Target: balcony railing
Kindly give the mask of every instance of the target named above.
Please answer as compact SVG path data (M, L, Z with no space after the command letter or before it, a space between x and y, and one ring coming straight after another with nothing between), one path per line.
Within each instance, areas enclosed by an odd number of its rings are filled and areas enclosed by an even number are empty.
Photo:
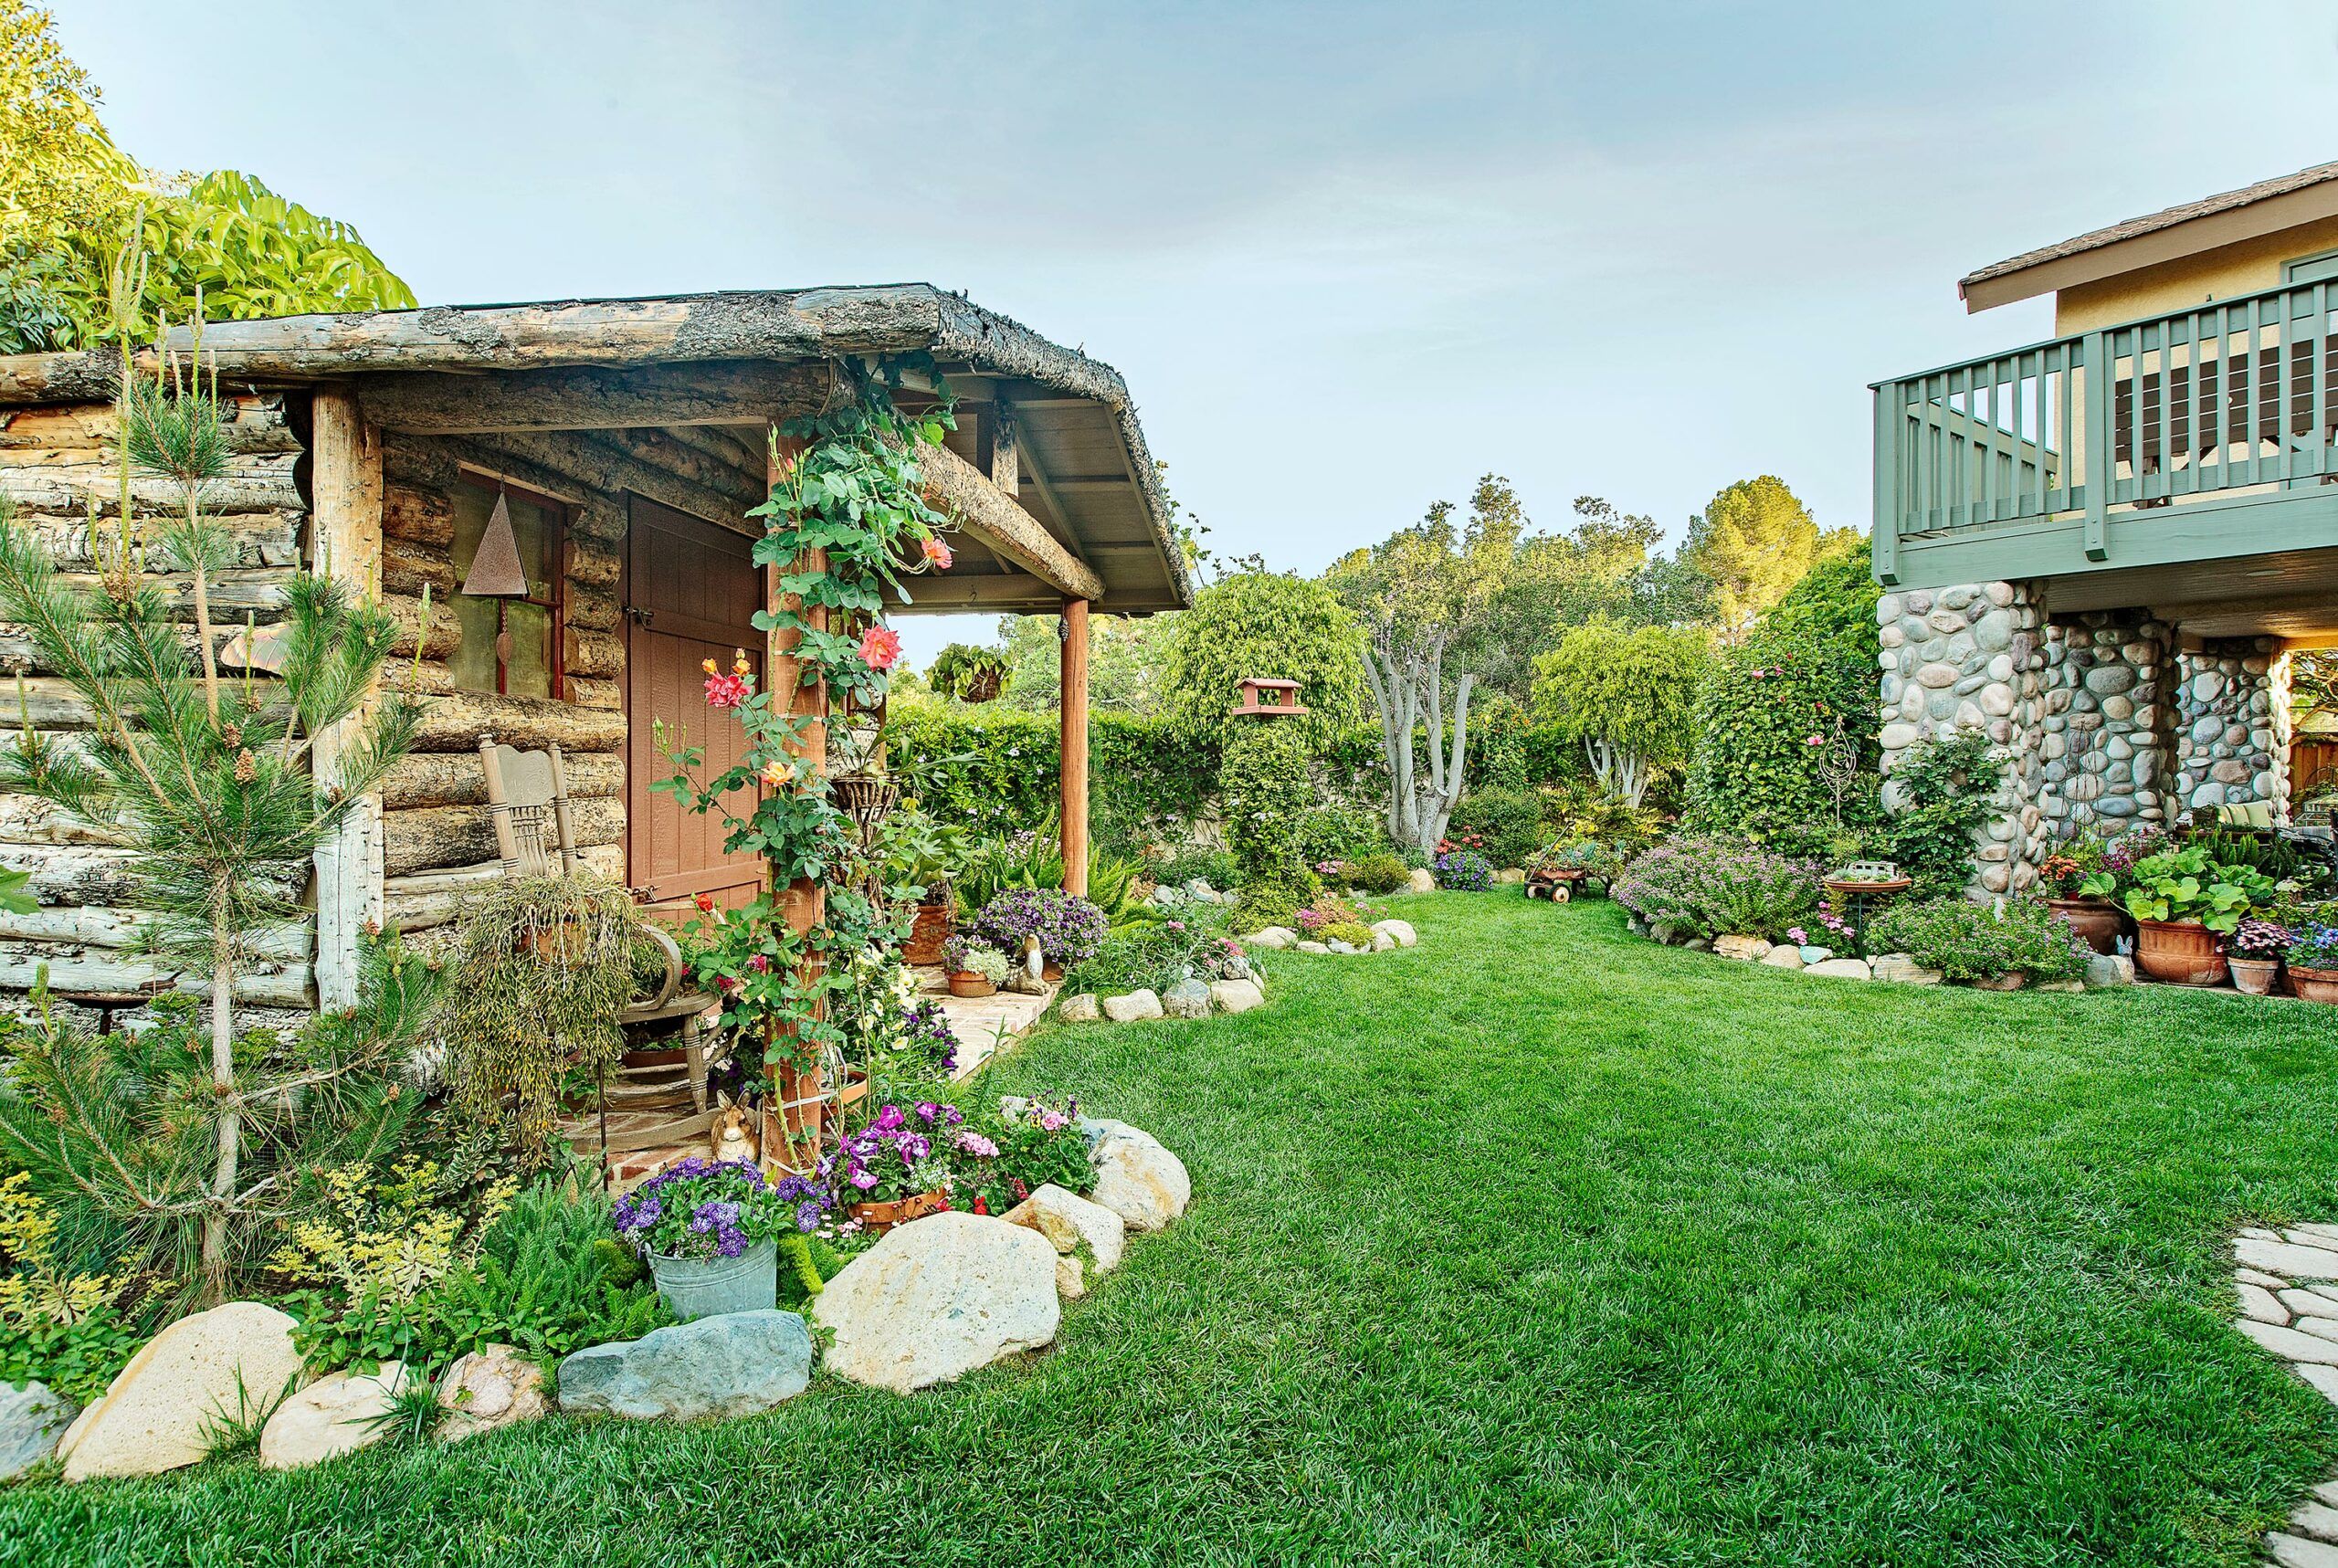
M2338 340L2331 320L2338 291L2321 282L2298 284L2070 336L1876 384L1874 563L1885 584L1937 574L1943 563L1981 555L1957 547L1992 541L1987 570L2006 576L2027 538L2038 553L2033 574L2123 562L2128 536L2156 563L2189 554L2247 553L2246 540L2220 552L2193 531L2155 529L2167 508L2197 521L2196 509L2279 497L2338 479ZM1928 554L1932 570L1908 570Z

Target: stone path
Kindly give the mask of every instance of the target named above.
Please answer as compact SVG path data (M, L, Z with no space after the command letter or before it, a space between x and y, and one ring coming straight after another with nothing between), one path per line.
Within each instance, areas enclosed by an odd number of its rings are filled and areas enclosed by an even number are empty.
M2235 1327L2270 1352L2284 1360L2295 1373L2333 1401L2338 1404L2338 1226L2302 1225L2282 1233L2257 1227L2240 1231L2234 1243L2235 1285L2240 1312ZM2319 1486L2293 1514L2288 1529L2268 1532L2268 1560L2285 1568L2338 1568L2338 1478Z
M959 1042L954 1079L965 1079L995 1053L1030 1029L1051 1007L1058 987L1051 983L1041 994L998 992L990 996L977 999L957 998L949 994L945 972L938 966L922 966L915 970L922 994L938 1001Z

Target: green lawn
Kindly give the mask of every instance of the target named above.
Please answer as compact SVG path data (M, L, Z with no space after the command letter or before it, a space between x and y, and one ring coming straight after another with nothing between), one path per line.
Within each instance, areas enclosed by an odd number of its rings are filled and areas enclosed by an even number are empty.
M827 1382L769 1417L690 1429L551 1421L449 1449L371 1452L290 1478L216 1466L156 1482L0 1493L0 1558L40 1563L1013 1564L1095 1563L2240 1564L2310 1486L2338 1470L2338 1411L2231 1331L2224 1239L2238 1225L2338 1217L2338 1012L2158 989L2074 997L1928 991L1808 979L1634 942L1613 906L1444 894L1406 902L1424 945L1366 961L1271 955L1271 1005L1236 1019L1049 1030L989 1072L995 1089L1066 1091L1163 1137L1192 1171L1194 1207L1068 1313L1054 1352L905 1400Z

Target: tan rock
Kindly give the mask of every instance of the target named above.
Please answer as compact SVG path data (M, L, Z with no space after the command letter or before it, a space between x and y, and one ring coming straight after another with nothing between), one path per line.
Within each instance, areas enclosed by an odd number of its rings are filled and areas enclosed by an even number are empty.
M1791 944L1779 944L1775 946L1757 962L1764 965L1789 970L1801 970L1805 965L1799 949Z
M258 1415L298 1385L303 1364L290 1335L295 1321L285 1313L256 1302L234 1302L179 1319L144 1345L70 1429L60 1447L67 1479L154 1474L195 1464L207 1455L211 1432L221 1420Z
M1217 1010L1231 1014L1246 1012L1263 1005L1265 999L1262 991L1255 982L1248 980L1219 980L1209 983L1209 990L1213 1005Z
M449 1366L439 1384L438 1402L447 1412L436 1434L443 1441L456 1441L492 1429L541 1417L550 1409L542 1389L542 1371L515 1346L491 1344L460 1357Z
M1806 975L1865 981L1871 978L1870 967L1865 961L1855 958L1831 958L1806 966L1802 972Z
M1003 1216L1006 1222L1034 1229L1046 1237L1058 1254L1070 1254L1084 1245L1094 1260L1097 1273L1108 1272L1118 1266L1124 1253L1126 1226L1120 1215L1100 1204L1079 1196L1054 1184L1044 1184Z
M1190 1199L1190 1179L1181 1162L1155 1140L1132 1128L1106 1131L1091 1148L1091 1159L1099 1173L1091 1200L1117 1214L1130 1229L1147 1231L1162 1229L1180 1216Z
M1765 958L1774 945L1759 936L1732 933L1720 936L1714 940L1713 950L1720 957L1740 962L1754 962Z
M406 1383L407 1372L403 1363L391 1361L372 1373L337 1372L316 1381L286 1399L270 1417L261 1437L258 1458L263 1468L280 1470L304 1467L368 1446L387 1434L380 1423Z
M1416 868L1408 873L1408 890L1417 894L1436 891L1435 874L1424 868Z
M1077 1300L1086 1295L1085 1269L1080 1258L1075 1254L1058 1254L1055 1260L1055 1277L1058 1294L1063 1300Z
M1006 1355L1037 1348L1054 1339L1060 1315L1055 1248L1037 1231L995 1217L947 1211L895 1229L852 1260L814 1300L814 1316L834 1334L823 1364L848 1380L904 1394L956 1377Z
M1398 946L1409 948L1417 944L1417 933L1410 923L1402 920L1387 919L1374 923L1371 928L1376 935L1384 935L1393 938Z

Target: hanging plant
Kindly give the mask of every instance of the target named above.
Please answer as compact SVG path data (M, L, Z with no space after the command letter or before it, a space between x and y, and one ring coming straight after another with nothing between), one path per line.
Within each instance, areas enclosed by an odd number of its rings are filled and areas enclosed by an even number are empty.
M927 679L932 689L972 705L993 701L1004 692L1011 669L1004 650L954 643L946 646L929 668Z

